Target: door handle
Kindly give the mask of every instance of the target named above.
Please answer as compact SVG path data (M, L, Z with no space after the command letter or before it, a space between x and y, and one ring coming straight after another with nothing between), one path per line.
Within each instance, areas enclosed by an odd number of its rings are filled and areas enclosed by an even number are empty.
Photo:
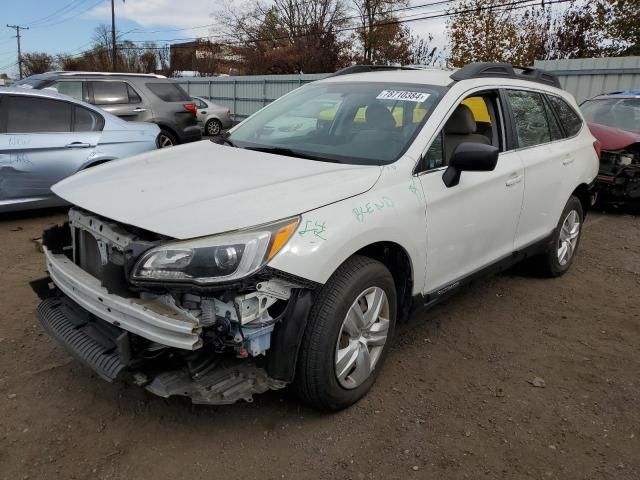
M575 159L573 156L569 155L570 156L565 157L562 162L565 166L569 165L575 161Z
M146 112L147 110L147 109L139 107L138 107L134 109L133 108L132 112L137 113Z
M65 144L65 148L87 148L91 147L91 144L87 143L79 142L73 142L66 145Z
M519 174L521 175L515 175L509 178L506 182L506 186L511 186L515 185L519 183L523 180L523 175Z

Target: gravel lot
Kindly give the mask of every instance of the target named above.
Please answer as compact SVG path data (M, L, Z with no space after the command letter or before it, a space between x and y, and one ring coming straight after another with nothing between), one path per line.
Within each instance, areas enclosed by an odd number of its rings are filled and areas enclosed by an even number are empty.
M43 258L31 241L46 225L63 220L61 212L5 216L0 221L0 440L0 479L197 479L318 479L412 479L640 479L640 300L640 222L636 216L593 214L589 217L576 261L568 275L556 280L537 279L517 271L477 282L446 303L400 327L383 372L370 394L356 406L335 415L321 415L303 406L283 392L273 392L257 397L254 403L220 407L193 406L185 399L162 400L133 387L105 383L71 358L41 330L33 314L37 301L27 282L43 275Z

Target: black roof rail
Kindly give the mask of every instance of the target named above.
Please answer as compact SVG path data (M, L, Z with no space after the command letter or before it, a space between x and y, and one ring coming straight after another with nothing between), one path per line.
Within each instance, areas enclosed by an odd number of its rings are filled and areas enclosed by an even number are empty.
M378 65L352 65L354 66L347 67L337 71L324 78L326 78L350 74L371 72L378 71L408 70L420 70L420 68L412 66L400 66Z
M558 88L562 88L558 79L553 73L544 70L531 67L520 67L514 66L508 63L490 62L478 62L468 64L453 73L450 77L455 81L484 77L513 78L511 79L527 80L552 86Z

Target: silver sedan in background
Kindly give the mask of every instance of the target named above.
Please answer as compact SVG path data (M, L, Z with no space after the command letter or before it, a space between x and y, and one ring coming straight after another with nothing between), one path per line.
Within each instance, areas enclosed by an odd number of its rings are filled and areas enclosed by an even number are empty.
M213 136L218 135L224 130L231 128L233 124L231 111L226 107L214 103L210 100L200 97L192 97L193 100L197 107L197 120L205 135Z
M91 105L51 90L33 90L15 88L0 88L0 212L65 205L64 201L53 194L50 189L53 184L79 171L113 160L127 157L157 148L157 138L160 132L159 126L151 123L128 122Z

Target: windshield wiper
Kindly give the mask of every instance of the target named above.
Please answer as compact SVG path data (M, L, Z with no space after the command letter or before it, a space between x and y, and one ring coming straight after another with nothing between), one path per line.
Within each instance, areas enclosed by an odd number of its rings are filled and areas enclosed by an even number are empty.
M226 144L232 147L238 147L226 136L217 136L212 138L211 137L210 141L216 144L222 145Z
M338 160L324 157L317 156L309 154L299 151L284 147L244 147L245 149L255 151L274 154L294 157L306 159L315 160L334 163L343 163Z

